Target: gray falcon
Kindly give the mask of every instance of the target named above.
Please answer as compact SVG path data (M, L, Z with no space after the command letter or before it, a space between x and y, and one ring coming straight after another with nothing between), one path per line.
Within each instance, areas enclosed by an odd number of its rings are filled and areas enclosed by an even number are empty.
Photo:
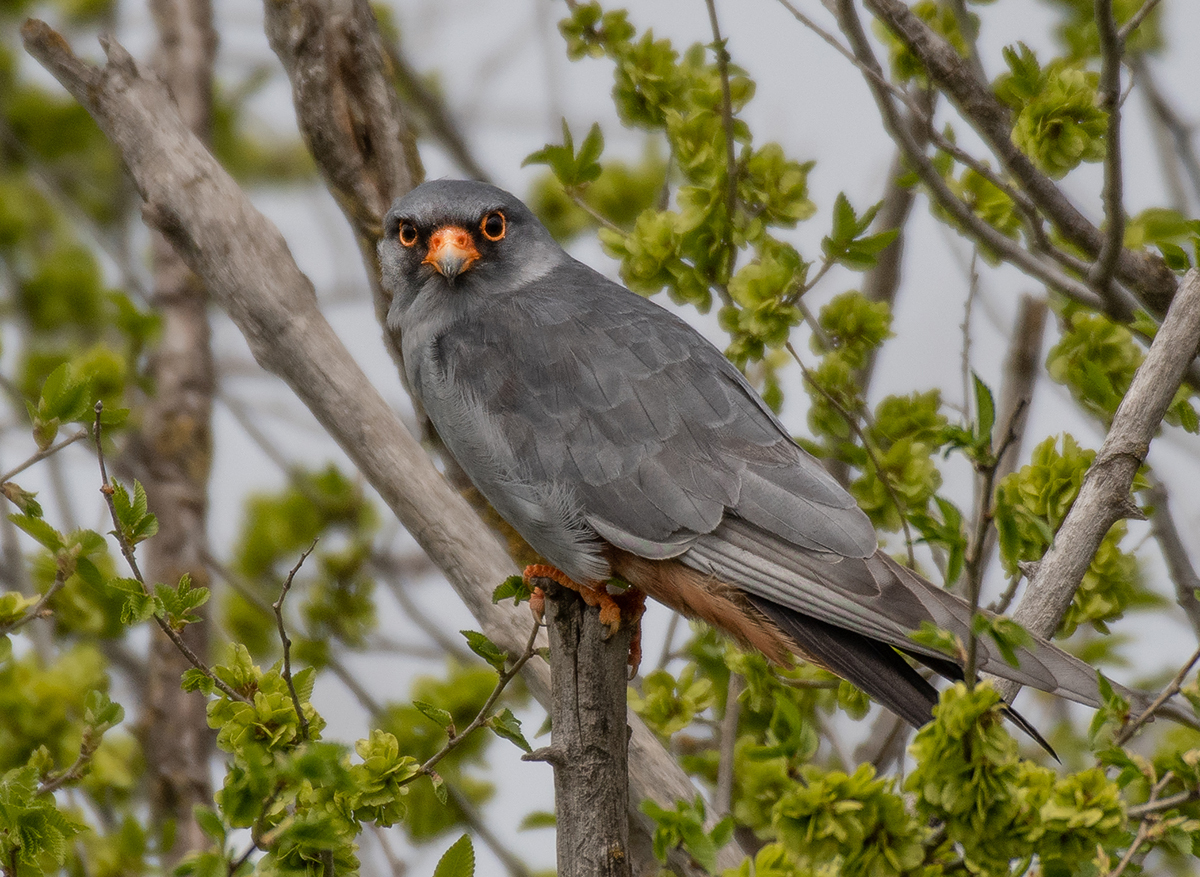
M951 679L962 679L962 667L947 655L909 637L927 621L967 641L970 617L969 604L893 561L879 548L872 525L847 492L798 445L742 375L714 346L678 317L568 256L520 199L479 182L443 180L424 184L393 203L379 247L383 284L393 294L386 327L399 334L408 383L455 460L502 517L545 559L577 584L599 588L614 575L687 616L700 618L782 664L796 654L838 674L916 727L928 721L938 693L906 660L912 658ZM1100 701L1094 669L1041 639L1018 651L1019 667L1008 665L991 642L978 643L978 670L1098 707Z

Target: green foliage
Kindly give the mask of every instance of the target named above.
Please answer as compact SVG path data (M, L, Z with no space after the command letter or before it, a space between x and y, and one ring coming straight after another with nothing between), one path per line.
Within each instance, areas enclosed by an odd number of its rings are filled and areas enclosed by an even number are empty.
M923 844L928 831L905 807L902 798L893 791L891 780L877 779L871 765L862 765L852 774L809 767L802 772L804 782L795 784L774 804L772 824L782 846L801 866L813 867L832 862L837 862L838 873L852 877L922 874L925 855Z
M935 708L935 721L919 732L911 749L919 764L905 784L917 797L917 813L923 818L938 820L944 827L949 840L962 846L967 867L980 874L1010 874L1009 861L1038 855L1047 869L1074 874L1092 861L1098 847L1114 847L1126 841L1124 808L1115 785L1098 768L1056 779L1054 772L1018 758L1016 743L1003 727L999 712L1000 696L986 683L969 690L960 682L943 692L939 706Z
M1144 355L1129 329L1101 315L1075 307L1064 307L1062 315L1063 327L1062 336L1047 355L1047 370L1052 378L1068 387L1072 395L1083 408L1108 424L1132 382L1135 373L1144 360ZM1193 391L1185 384L1177 393L1167 413L1166 422L1182 426L1190 432L1200 431L1200 421L1192 401Z
M1030 464L1005 478L997 487L995 517L1002 560L1010 576L1016 574L1018 562L1040 560L1078 493L1085 474L1095 456L1094 452L1080 448L1072 437L1064 435L1060 451L1054 437L1046 439L1034 449ZM1144 601L1136 558L1119 548L1127 528L1119 521L1106 534L1059 628L1060 635L1070 635L1080 624L1089 623L1104 632L1106 622L1120 617L1131 604Z
M665 863L670 850L681 846L701 867L710 872L715 870L717 853L730 841L735 826L732 818L726 817L718 821L710 831L705 828L706 813L703 799L698 796L691 805L679 801L673 810L669 810L648 799L641 802L640 809L654 820L656 824L653 840L654 854L659 861Z
M1020 44L1015 48L1006 48L1003 53L1010 70L995 83L996 92L1016 113L1012 137L1014 143L1031 158L1038 167L1053 178L1060 178L1083 162L1095 162L1103 159L1106 147L1107 114L1099 107L1097 94L1098 74L1064 61L1056 61L1042 68L1033 52L1026 45Z
M835 202L832 233L822 241L822 250L827 260L860 270L864 270L873 266L880 252L895 239L897 231L892 229L873 235L865 235L881 204L876 204L859 217L843 194L839 194Z
M547 164L565 190L570 191L596 180L602 174L599 160L604 147L604 140L598 124L594 124L576 152L569 128L565 118L562 122L563 142L561 146L549 145L527 157L522 166L533 164Z
M598 216L619 227L629 227L642 212L652 207L661 196L666 180L667 164L652 141L639 163L631 164L615 159L603 162L599 176L594 181L569 192L552 172L544 174L535 181L525 200L556 238L563 243L599 226Z
M294 654L298 659L321 666L334 642L360 648L375 624L374 574L371 568L372 541L378 527L378 516L357 479L330 465L318 471L294 470L288 486L276 493L251 496L246 503L245 521L233 566L248 593L227 592L221 605L227 626L256 656L271 656L278 647L274 615L268 608L279 596L285 578L305 551L318 542L316 549L295 576L293 588L300 598L299 613L301 622Z
M32 765L7 770L0 778L0 857L6 873L39 876L51 871L49 865L61 866L67 858L69 841L81 830L81 826L58 809L53 797L39 795L37 769Z
M710 680L696 677L694 672L688 668L678 679L665 670L654 671L643 678L640 693L633 690L629 691L629 704L653 731L665 737L690 725L696 715L712 705L714 698L713 686Z
M924 511L943 481L934 457L942 442L947 421L940 409L942 404L939 391L932 390L904 397L894 396L885 397L876 408L873 421L865 432L875 454L859 458L863 474L850 484L851 494L879 528L895 531L901 528L901 516L911 510Z
M475 870L475 856L470 836L463 834L443 855L436 866L433 877L473 877Z
M1095 5L1089 0L1051 0L1052 4L1060 9L1062 17L1055 34L1068 51L1070 57L1075 60L1096 59L1100 54L1098 30L1095 17ZM1132 55L1155 53L1164 47L1165 42L1162 31L1161 7L1153 10L1130 35L1123 50ZM1119 28L1126 24L1136 12L1146 5L1146 0L1115 0L1112 4L1112 14Z
M709 310L715 291L723 298L719 322L730 337L728 356L742 368L761 360L760 380L778 404L781 398L770 350L782 348L802 318L795 301L804 291L809 265L794 247L776 237L776 229L788 229L816 213L808 194L807 176L813 164L791 160L777 143L756 146L739 114L754 94L754 82L735 65L728 68L730 122L727 130L720 68L708 47L694 46L683 52L648 31L639 38L624 12L603 12L597 3L579 4L561 26L571 58L607 56L615 65L614 99L624 123L665 138L680 182L674 193L674 209L654 204L662 185L645 180L638 193L645 207L633 222L596 208L617 226L600 228L600 239L610 255L620 260L622 278L633 289L648 295L667 288L673 300ZM825 258L859 270L871 266L894 233L867 234L874 210L859 218L842 198L835 212L833 233L825 240ZM535 154L531 159L550 163L567 192L600 174L567 142Z

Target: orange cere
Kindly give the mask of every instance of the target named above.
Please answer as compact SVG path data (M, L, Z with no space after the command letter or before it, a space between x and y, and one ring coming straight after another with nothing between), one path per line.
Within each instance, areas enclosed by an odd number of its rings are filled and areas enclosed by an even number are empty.
M470 232L460 226L451 225L439 228L431 235L428 251L422 263L430 265L441 274L453 277L467 269L481 257Z

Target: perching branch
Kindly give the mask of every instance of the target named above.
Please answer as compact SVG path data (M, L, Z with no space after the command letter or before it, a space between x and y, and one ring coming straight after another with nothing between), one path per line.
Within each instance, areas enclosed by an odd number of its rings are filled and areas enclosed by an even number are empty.
M557 861L557 873L563 877L628 877L632 874L628 812L630 803L626 743L626 667L632 628L625 622L613 634L601 620L598 608L586 606L578 594L545 579L533 579L545 592L546 623L550 641L552 675L551 744L522 758L549 762L554 771Z
M100 69L78 59L60 36L42 22L30 21L22 29L26 48L83 104L117 148L142 197L145 220L165 233L193 270L203 278L214 303L223 308L242 332L259 365L283 378L345 452L441 570L492 641L512 653L522 648L528 615L514 607L492 605L488 586L517 572L503 547L462 497L452 490L392 409L374 389L318 309L312 285L295 264L282 237L184 125L158 80L143 74L134 59L113 39L103 41L109 62ZM649 798L669 808L679 799L693 800L697 790L639 717L629 714L631 801ZM547 667L527 663L523 676L535 697L546 704L550 689ZM740 856L721 858L720 867L737 867ZM646 818L639 811L630 815L644 824Z

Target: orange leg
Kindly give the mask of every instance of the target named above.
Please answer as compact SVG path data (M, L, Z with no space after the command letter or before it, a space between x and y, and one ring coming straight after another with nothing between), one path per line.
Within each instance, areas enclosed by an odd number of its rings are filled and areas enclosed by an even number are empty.
M622 612L633 628L628 661L633 676L641 661L641 632L640 621L645 609L645 594L636 588L631 588L614 598L605 588L596 588L575 582L555 567L542 564L534 564L526 567L522 575L527 583L536 578L547 578L579 594L587 605L600 607L599 620L609 628L610 634L615 633L622 620ZM540 621L544 609L544 594L540 587L535 587L530 602L531 609Z

